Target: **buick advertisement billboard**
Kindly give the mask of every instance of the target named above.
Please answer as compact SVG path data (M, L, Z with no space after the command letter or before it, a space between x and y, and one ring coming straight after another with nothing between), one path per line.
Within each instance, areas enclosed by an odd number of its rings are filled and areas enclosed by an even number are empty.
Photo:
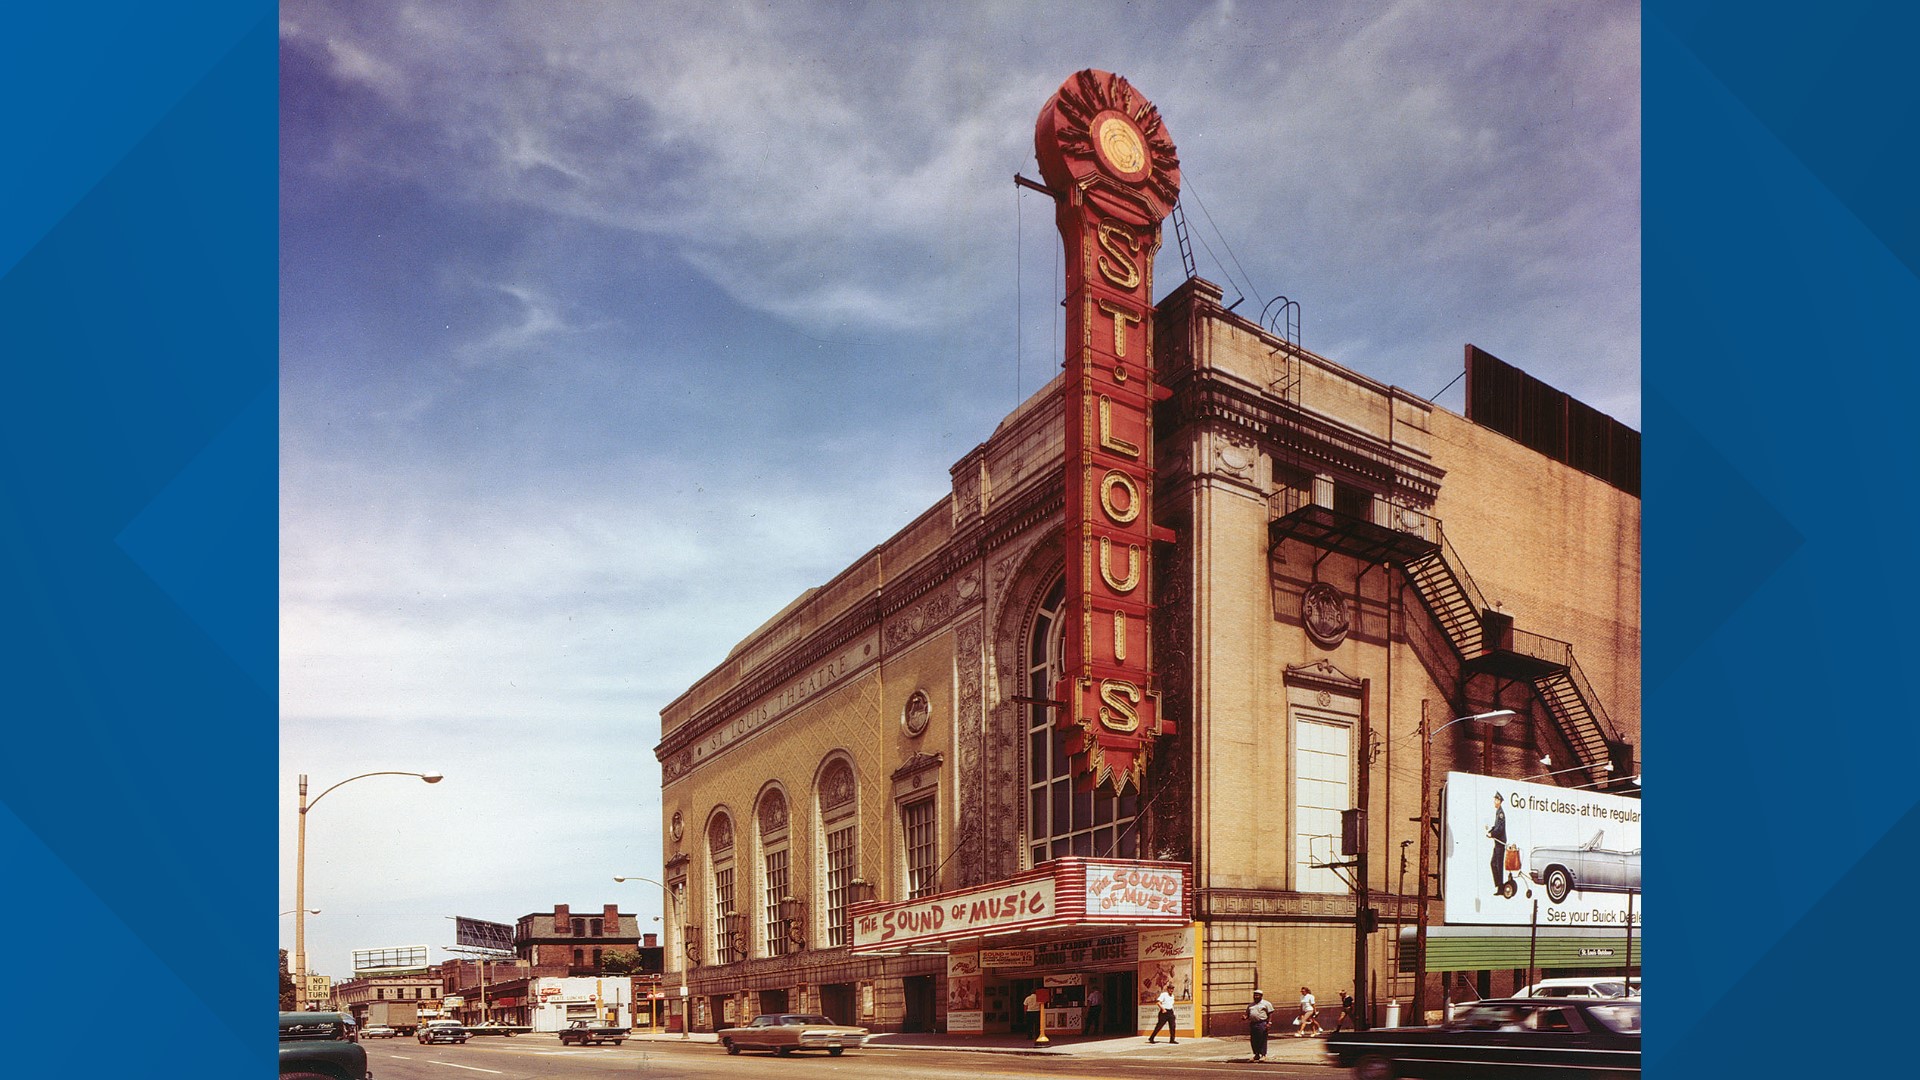
M1446 924L1529 925L1537 900L1540 926L1625 927L1630 913L1636 927L1641 921L1641 799L1480 775L1447 773L1442 814L1441 854Z

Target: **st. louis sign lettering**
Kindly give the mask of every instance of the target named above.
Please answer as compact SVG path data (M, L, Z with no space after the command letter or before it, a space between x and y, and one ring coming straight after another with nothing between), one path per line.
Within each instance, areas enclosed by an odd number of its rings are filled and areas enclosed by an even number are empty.
M1066 251L1067 332L1064 382L1067 480L1064 678L1055 690L1058 726L1079 732L1071 762L1079 788L1139 789L1153 741L1175 728L1161 713L1150 648L1152 544L1172 536L1153 524L1152 405L1166 395L1154 382L1152 347L1152 261L1160 243L1160 225L1178 198L1178 158L1155 108L1118 75L1090 69L1072 76L1042 109L1035 132L1041 174L1056 196L1056 217Z

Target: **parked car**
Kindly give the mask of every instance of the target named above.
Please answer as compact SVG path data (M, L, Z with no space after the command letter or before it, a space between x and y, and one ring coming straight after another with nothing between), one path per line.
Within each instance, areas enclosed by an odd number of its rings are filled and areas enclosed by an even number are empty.
M384 1038L391 1038L396 1037L398 1033L394 1028L384 1025L373 1025L365 1028L361 1033L361 1038L365 1039Z
M630 1035L630 1029L623 1027L593 1025L586 1021L576 1021L559 1031L558 1035L562 1045L592 1045L604 1042L610 1042L618 1046Z
M1604 847L1604 831L1600 831L1580 847L1550 846L1533 848L1528 857L1528 876L1535 884L1542 885L1550 901L1556 904L1563 902L1575 890L1618 892L1638 892L1641 887L1641 849L1615 850Z
M1640 981L1639 977L1625 978L1607 976L1549 978L1515 992L1512 996L1516 998L1556 998L1575 997L1607 999L1640 997Z
M1396 1077L1459 1078L1466 1080L1497 1080L1504 1077L1634 1080L1640 1076L1641 1003L1631 999L1493 999L1462 1008L1451 1021L1438 1027L1378 1028L1363 1032L1334 1032L1327 1037L1326 1049L1335 1064L1354 1068L1357 1080L1391 1080Z
M489 1021L468 1027L467 1031L470 1036L483 1036L494 1035L511 1037L516 1034L531 1032L532 1028L525 1026L518 1026Z
M337 1012L281 1012L279 1022L280 1054L279 1075L282 1080L371 1080L365 1049L358 1044L355 1023L350 1015Z
M422 1044L452 1043L463 1044L468 1040L469 1034L466 1028L457 1021L447 1020L431 1020L417 1029L416 1036L418 1042Z
M845 1049L862 1047L869 1029L837 1024L826 1016L817 1014L766 1014L755 1017L747 1026L723 1029L717 1035L728 1054L738 1054L747 1049L768 1050L780 1057L798 1050L826 1050L831 1056L839 1056Z

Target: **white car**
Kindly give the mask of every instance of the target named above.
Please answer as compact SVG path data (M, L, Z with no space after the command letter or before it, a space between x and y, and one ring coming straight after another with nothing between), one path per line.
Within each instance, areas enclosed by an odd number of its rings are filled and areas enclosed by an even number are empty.
M389 1026L381 1025L375 1025L364 1028L361 1035L362 1039L383 1038L391 1038L396 1037L397 1033L395 1029Z
M1590 976L1545 979L1515 992L1514 998L1556 998L1640 999L1640 977Z

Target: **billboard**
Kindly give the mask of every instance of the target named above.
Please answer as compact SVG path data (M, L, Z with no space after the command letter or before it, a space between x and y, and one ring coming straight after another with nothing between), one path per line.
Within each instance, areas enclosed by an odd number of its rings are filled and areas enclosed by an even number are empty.
M514 948L513 929L510 925L466 917L456 917L456 945L499 952L512 952Z
M1639 799L1473 774L1447 773L1442 813L1441 860L1447 924L1528 925L1537 900L1540 927L1611 927L1625 929L1630 906L1634 925L1641 923L1641 803Z
M429 945L397 947L352 950L353 968L356 975L397 974L426 971L429 967L428 957Z

